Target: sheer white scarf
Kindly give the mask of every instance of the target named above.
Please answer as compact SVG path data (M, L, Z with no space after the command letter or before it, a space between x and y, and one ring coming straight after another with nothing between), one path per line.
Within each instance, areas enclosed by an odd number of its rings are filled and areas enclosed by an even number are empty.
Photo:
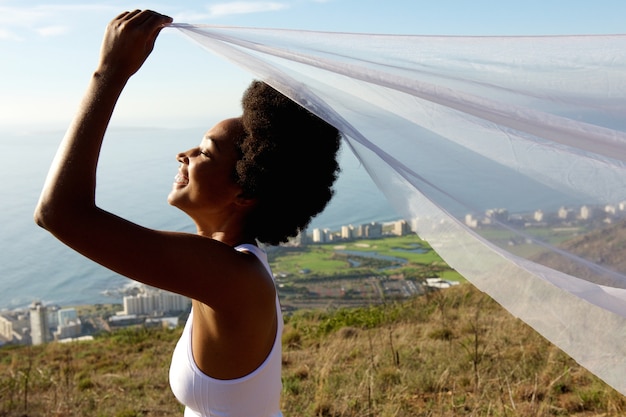
M398 212L412 223L414 230L469 281L620 392L626 395L626 262L619 265L620 256L626 260L626 212L626 35L600 36L504 37L443 37L334 33L174 24L181 31L211 51L231 60L343 131L345 141ZM571 241L574 230L580 235L578 244L562 243L565 238ZM599 228L607 228L591 239L583 236Z

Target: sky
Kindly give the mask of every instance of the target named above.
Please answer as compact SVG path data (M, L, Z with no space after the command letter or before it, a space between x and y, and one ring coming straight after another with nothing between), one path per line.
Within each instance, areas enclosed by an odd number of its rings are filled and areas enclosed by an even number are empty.
M179 23L200 23L217 25L396 34L485 36L595 34L625 33L626 0L526 0L522 1L488 0L294 0L244 1L74 1L0 0L0 128L28 132L65 128L71 119L97 61L102 34L107 23L121 11L149 8L171 16ZM205 125L216 119L239 114L239 95L252 78L250 74L193 44L175 29L166 29L160 35L152 55L128 85L117 107L112 124L126 126L188 127Z

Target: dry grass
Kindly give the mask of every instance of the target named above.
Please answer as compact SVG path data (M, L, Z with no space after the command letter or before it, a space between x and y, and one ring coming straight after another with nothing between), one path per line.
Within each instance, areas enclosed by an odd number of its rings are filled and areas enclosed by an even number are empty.
M387 306L388 319L371 328L350 326L348 318L344 327L338 322L330 336L320 337L326 317L316 321L308 317L296 317L288 323L284 337L285 353L283 404L286 416L362 417L471 416L626 416L626 398L593 376L527 326L510 315L488 297L480 293L470 285L463 285L403 304L401 310L396 306ZM357 317L354 322L362 323L368 321ZM367 309L362 314L355 310L354 315L367 315Z
M169 389L168 378L169 360L180 331L129 329L89 342L79 342L66 344L52 343L42 346L0 348L0 417L68 416L95 416L128 417L151 416L182 416L182 408L175 400Z
M284 335L283 408L286 417L330 417L503 416L507 417L580 416L626 416L626 399L583 369L563 353L469 285L462 285L401 304L327 312L301 312L288 318ZM167 375L171 353L181 329L176 331L158 330L127 330L89 342L0 349L0 417L71 416L108 416L115 417L182 416L182 409L169 390Z

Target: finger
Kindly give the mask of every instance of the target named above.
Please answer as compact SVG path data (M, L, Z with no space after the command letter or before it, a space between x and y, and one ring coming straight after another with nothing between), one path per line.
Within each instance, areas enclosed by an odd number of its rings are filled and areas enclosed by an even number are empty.
M126 12L124 18L123 16L122 20L129 20L133 19L136 16L142 13L142 11L138 9L135 9L135 10L128 12Z
M154 12L152 12L148 17L144 23L153 27L153 32L152 34L155 38L158 34L166 25L170 24L173 20L171 17Z
M126 11L121 13L113 19L110 23L112 25L117 25L121 23L126 22L130 20L135 16L140 13L140 10L136 9L137 10L130 11Z
M145 10L134 19L134 22L148 30L149 35L148 36L146 46L146 50L148 53L152 51L157 37L160 32L165 26L173 21L171 17L149 10Z
M137 24L141 25L147 22L151 24L165 24L170 23L173 19L170 17L151 10L145 10L141 11L137 10L136 13L131 13L126 19L131 19Z
M156 12L152 12L153 14L150 18L155 19L158 21L159 26L159 30L166 25L172 22L174 20L170 17Z

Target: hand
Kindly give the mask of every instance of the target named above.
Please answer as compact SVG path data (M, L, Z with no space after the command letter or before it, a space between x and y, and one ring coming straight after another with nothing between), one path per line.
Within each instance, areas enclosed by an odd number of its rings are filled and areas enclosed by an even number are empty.
M149 10L135 10L131 12L124 12L111 21L107 26L101 48L99 65L97 72L104 75L118 76L128 78L136 72L143 64L153 49L156 38L163 27L172 22L172 18Z

